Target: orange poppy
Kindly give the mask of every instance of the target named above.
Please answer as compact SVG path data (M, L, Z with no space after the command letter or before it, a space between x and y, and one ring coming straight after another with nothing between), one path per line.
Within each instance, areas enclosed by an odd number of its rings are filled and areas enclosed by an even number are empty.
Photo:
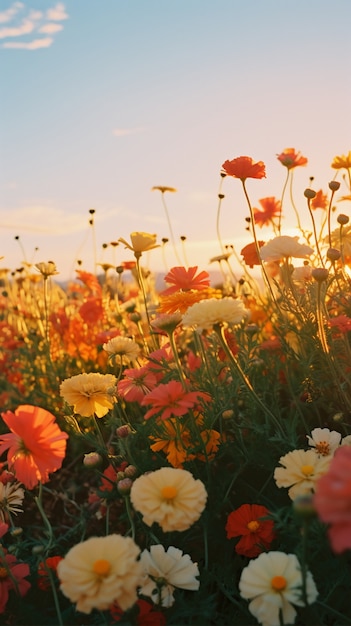
M320 191L317 191L315 196L311 201L310 205L312 209L315 209L320 208L325 210L328 206L328 198L326 194L324 194L322 189L318 190Z
M286 148L281 154L277 155L278 160L289 170L299 166L303 166L308 163L308 159L306 157L302 156L300 152L296 152L294 148Z
M274 197L268 197L258 200L262 208L253 208L254 218L254 223L261 227L265 225L272 223L275 218L279 218L282 209L281 202Z
M245 264L252 268L256 265L260 265L260 260L258 257L255 242L252 242L244 247L241 251L240 254L243 256ZM258 245L261 249L265 242L261 241L258 241Z
M224 173L235 178L237 178L243 181L248 178L252 178L259 179L266 177L265 165L262 161L254 162L252 158L247 156L241 156L230 160L226 160L222 166Z

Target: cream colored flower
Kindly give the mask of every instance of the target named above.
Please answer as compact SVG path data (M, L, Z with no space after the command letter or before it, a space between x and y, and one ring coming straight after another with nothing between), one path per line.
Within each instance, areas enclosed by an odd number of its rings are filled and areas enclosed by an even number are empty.
M131 362L135 361L138 357L140 353L140 348L138 344L133 340L127 337L120 336L116 336L111 339L106 343L103 344L103 348L110 356L115 358L119 357L121 363L128 365Z
M0 481L0 520L3 522L9 522L9 514L17 514L18 512L22 512L22 505L25 493L19 482L8 482L4 484Z
M343 437L341 441L341 444L342 446L346 445L350 445L351 447L351 435L346 435L348 436Z
M315 250L306 244L300 244L298 241L298 237L282 236L278 236L269 241L260 248L260 255L262 260L266 262L277 261L288 257L301 258L305 258L313 253Z
M243 569L239 585L239 590L242 597L251 601L248 608L262 626L278 626L282 623L287 625L294 623L297 614L293 605L300 606L306 606L302 594L302 587L303 583L301 567L297 558L294 554L286 554L282 552L273 551L261 554L255 559L251 560L247 567ZM307 570L306 577L306 596L307 604L312 604L319 595L311 573ZM281 622L279 615L281 610Z
M94 609L106 610L116 601L124 612L132 607L137 600L137 587L142 583L142 566L137 560L140 550L131 538L115 534L102 537L93 537L74 546L57 566L57 573L61 583L60 587L63 594L75 603L78 611L88 614Z
M203 329L210 328L215 324L226 323L232 325L239 324L248 313L241 300L228 297L221 298L223 299L212 298L199 301L189 307L183 317L183 326L198 326Z
M326 473L330 463L331 457L325 456L319 456L314 449L306 451L299 449L290 452L280 458L279 463L284 467L277 467L274 472L274 478L278 487L290 487L288 494L293 501L297 496L307 494L312 492L318 479Z
M187 530L195 522L199 519L206 505L207 493L203 483L186 470L166 467L160 469L141 476L134 481L131 491L130 496L133 507L142 514L144 523L150 526L156 521L164 532Z
M126 247L134 252L135 256L139 257L142 253L161 246L155 242L158 235L143 232L132 232L130 235L131 241L130 245L125 239L121 238L118 241L124 244Z
M144 550L141 555L140 561L143 567L145 575L145 579L140 589L140 593L151 598L153 602L167 608L173 605L174 601L173 592L175 588L179 588L189 590L198 590L200 585L199 580L195 577L200 575L197 564L193 563L189 555L183 553L180 549L170 546L166 552L162 545L152 545L149 550Z
M341 434L336 431L331 431L327 428L316 428L311 431L311 436L306 435L309 445L314 448L319 455L324 456L333 455L335 451L339 446L341 441Z
M154 191L154 190L158 190L162 193L168 192L172 192L173 193L177 191L177 189L172 187L166 186L153 186L151 190Z
M58 274L55 263L51 261L47 261L49 262L42 262L35 264L35 266L39 271L46 280L49 276Z
M297 282L304 283L305 283L312 280L312 266L308 265L304 265L299 267L294 268L293 272L292 273L292 279Z
M89 373L83 373L64 380L60 386L60 394L68 404L73 406L74 412L84 417L90 417L95 415L100 418L107 414L109 410L113 408L116 399L115 395L116 391L117 380L115 376L111 374Z

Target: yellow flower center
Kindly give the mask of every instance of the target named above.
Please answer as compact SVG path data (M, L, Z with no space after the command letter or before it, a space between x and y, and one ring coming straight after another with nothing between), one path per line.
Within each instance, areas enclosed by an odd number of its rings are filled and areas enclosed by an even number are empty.
M166 500L173 500L176 496L178 491L177 488L171 485L170 485L162 488L161 491L162 497Z
M8 577L8 570L4 567L0 567L0 579L4 579Z
M301 471L304 476L308 477L312 475L314 472L314 468L312 465L306 464L301 467Z
M285 577L277 575L278 576L274 576L271 580L271 587L276 591L281 591L285 589L287 585L287 581Z
M330 444L326 441L321 441L316 444L316 451L320 454L324 456L327 456L330 452Z
M253 533L257 531L259 529L260 525L258 521L254 520L252 520L247 524L247 528Z
M93 565L93 569L94 573L100 576L107 576L109 573L111 569L111 565L109 561L104 559L99 559L95 561Z

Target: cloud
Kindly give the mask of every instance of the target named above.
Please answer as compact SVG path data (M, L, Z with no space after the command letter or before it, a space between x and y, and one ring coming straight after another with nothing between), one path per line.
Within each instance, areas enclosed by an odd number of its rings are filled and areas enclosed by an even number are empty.
M54 37L40 37L40 35L54 35L63 29L63 25L56 23L69 18L63 3L59 3L47 9L45 13L34 9L30 9L21 2L16 2L8 9L0 13L0 24L7 24L0 28L0 39L18 39L14 42L10 41L6 41L0 44L1 48L12 49L34 50L50 47L54 41ZM31 35L35 37L28 40L28 35ZM18 15L21 11L21 17L20 21ZM25 8L26 14L22 15Z
M6 220L0 215L0 229L12 230L19 234L22 231L31 231L38 234L53 235L60 235L78 232L88 229L89 216L65 211L64 210L37 204L11 209L11 214L10 221L7 216ZM6 211L6 216L10 214Z
M113 130L113 135L117 137L121 137L140 133L146 131L145 127L135 127L133 128L117 128Z

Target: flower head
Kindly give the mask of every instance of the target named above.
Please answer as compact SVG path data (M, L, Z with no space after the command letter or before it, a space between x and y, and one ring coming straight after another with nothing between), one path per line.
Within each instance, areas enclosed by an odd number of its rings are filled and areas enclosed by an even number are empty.
M311 436L306 435L309 445L314 448L317 453L322 456L326 456L333 455L335 451L339 446L341 441L341 434L336 431L331 431L327 428L316 428L311 431Z
M121 363L128 364L133 361L137 359L140 353L140 347L135 341L128 337L120 336L116 336L111 339L106 343L103 344L103 349L108 353L110 357L119 358Z
M20 485L20 483L16 481L17 482L10 482L4 483L0 482L0 519L3 522L8 521L11 514L16 514L22 511L21 507L23 502L24 496L24 489Z
M165 282L172 285L160 293L163 295L168 295L176 292L180 290L185 291L206 289L210 284L210 278L208 272L203 271L196 275L198 268L197 266L187 268L179 266L181 267L173 267L164 278Z
M247 557L255 557L270 546L275 536L273 520L267 519L261 519L269 517L269 512L267 508L263 506L255 504L251 505L245 504L229 514L226 525L226 530L228 539L239 536L241 537L235 548L236 552Z
M300 244L298 241L298 237L284 236L278 236L264 244L260 250L260 253L262 260L267 262L280 260L288 257L301 258L305 258L313 253L313 248L306 244Z
M151 190L153 191L155 190L159 190L162 194L166 192L170 192L173 193L177 191L177 189L172 187L166 186L153 186Z
M324 210L327 209L328 205L328 198L326 194L324 194L322 189L318 190L315 196L311 201L310 205L312 209L316 210L316 209L320 208Z
M203 329L211 328L215 324L227 323L231 325L240 324L247 313L243 303L241 300L228 297L221 298L223 299L212 298L200 301L189 308L183 317L183 326L197 326Z
M15 556L8 554L4 554L4 556L0 558L0 614L3 614L9 598L9 591L14 590L19 596L23 597L28 591L31 586L31 584L24 578L30 574L30 569L27 564L18 562Z
M262 179L262 178L266 177L265 165L262 161L254 162L252 158L247 156L241 156L231 160L227 160L223 163L222 167L225 173L226 174L233 177L244 181L248 178Z
M178 417L184 415L199 404L201 400L205 401L209 401L210 397L207 393L199 391L188 392L184 390L183 385L178 381L172 380L168 383L160 384L145 396L141 403L143 406L152 405L152 408L145 414L144 419L148 419L152 416L161 412L161 419L166 419L173 416Z
M51 261L47 261L49 262L42 262L35 264L35 266L45 279L46 279L50 276L58 274L55 263Z
M211 288L206 288L208 289L184 291L177 291L168 295L161 295L160 297L159 312L169 314L180 312L183 313L193 304L207 298L219 296L218 298L222 297L222 293Z
M308 162L306 157L302 156L300 152L296 152L294 148L286 148L281 154L277 155L277 159L289 170L299 166L305 166Z
M240 595L244 598L250 600L249 610L262 626L278 626L282 623L287 624L294 624L296 616L296 611L293 605L300 606L305 606L302 591L303 580L301 567L295 554L286 554L282 552L273 551L259 555L257 559L252 560L243 570L239 584ZM311 573L307 570L305 583L306 589L306 600L309 605L316 600L318 592ZM280 611L282 620L279 618Z
M75 545L57 565L57 573L60 580L62 593L72 601L76 603L77 610L89 614L93 609L106 610L116 601L124 611L133 606L137 600L137 587L141 584L142 566L137 560L140 550L130 537L113 534L102 537L92 537L87 540Z
M141 476L134 481L130 495L133 507L142 514L144 523L150 526L155 522L159 524L164 532L183 531L191 527L200 517L206 505L207 493L204 484L199 480L194 478L192 474L186 470L166 467L160 469Z
M281 202L274 197L267 197L259 200L262 208L257 208L253 209L254 220L257 225L261 227L265 225L269 225L273 223L275 218L279 218L282 210Z
M252 268L256 265L260 265L261 262L258 256L256 247L255 242L251 242L242 249L240 253L243 257L245 264ZM257 241L258 248L262 248L265 242L261 241Z
M314 490L316 481L327 472L331 457L319 456L314 449L306 450L297 449L290 452L280 458L279 462L283 467L277 467L274 472L274 478L278 487L290 487L288 494L293 501L297 496L310 493Z
M53 414L39 407L28 405L21 405L14 412L8 411L2 414L2 419L10 429L12 433L0 435L0 455L8 449L7 460L9 468L15 473L17 479L29 489L35 487L40 480L43 484L49 480L49 473L54 472L61 467L66 451L66 441L68 437L67 433L62 432L56 422ZM17 497L21 497L18 491Z
M142 253L151 250L160 246L156 243L157 235L144 232L132 232L130 235L131 241L131 245L125 239L121 238L118 241L124 244L126 248L127 248L133 251L136 257L140 257Z
M351 168L351 150L347 155L335 156L331 166L334 169L347 169Z
M38 576L38 587L43 591L48 591L51 587L51 581L50 572L56 576L57 574L57 564L64 558L61 556L53 556L47 558L39 563L37 572Z
M195 577L199 576L199 572L197 564L193 563L189 555L184 553L176 547L170 546L166 552L162 545L152 545L149 550L144 550L141 554L140 560L144 570L145 578L140 590L141 594L151 598L153 602L167 608L173 605L174 601L173 593L175 588L179 588L189 590L198 590L200 585L199 580Z
M100 418L107 414L109 410L113 408L116 398L115 398L117 379L111 374L89 373L85 373L76 375L64 380L60 386L60 394L69 405L73 406L74 412L84 417L90 417L95 414Z
M123 378L117 382L117 390L119 395L129 402L141 402L147 393L148 394L157 384L157 378L146 365L145 367L126 369L123 372Z

